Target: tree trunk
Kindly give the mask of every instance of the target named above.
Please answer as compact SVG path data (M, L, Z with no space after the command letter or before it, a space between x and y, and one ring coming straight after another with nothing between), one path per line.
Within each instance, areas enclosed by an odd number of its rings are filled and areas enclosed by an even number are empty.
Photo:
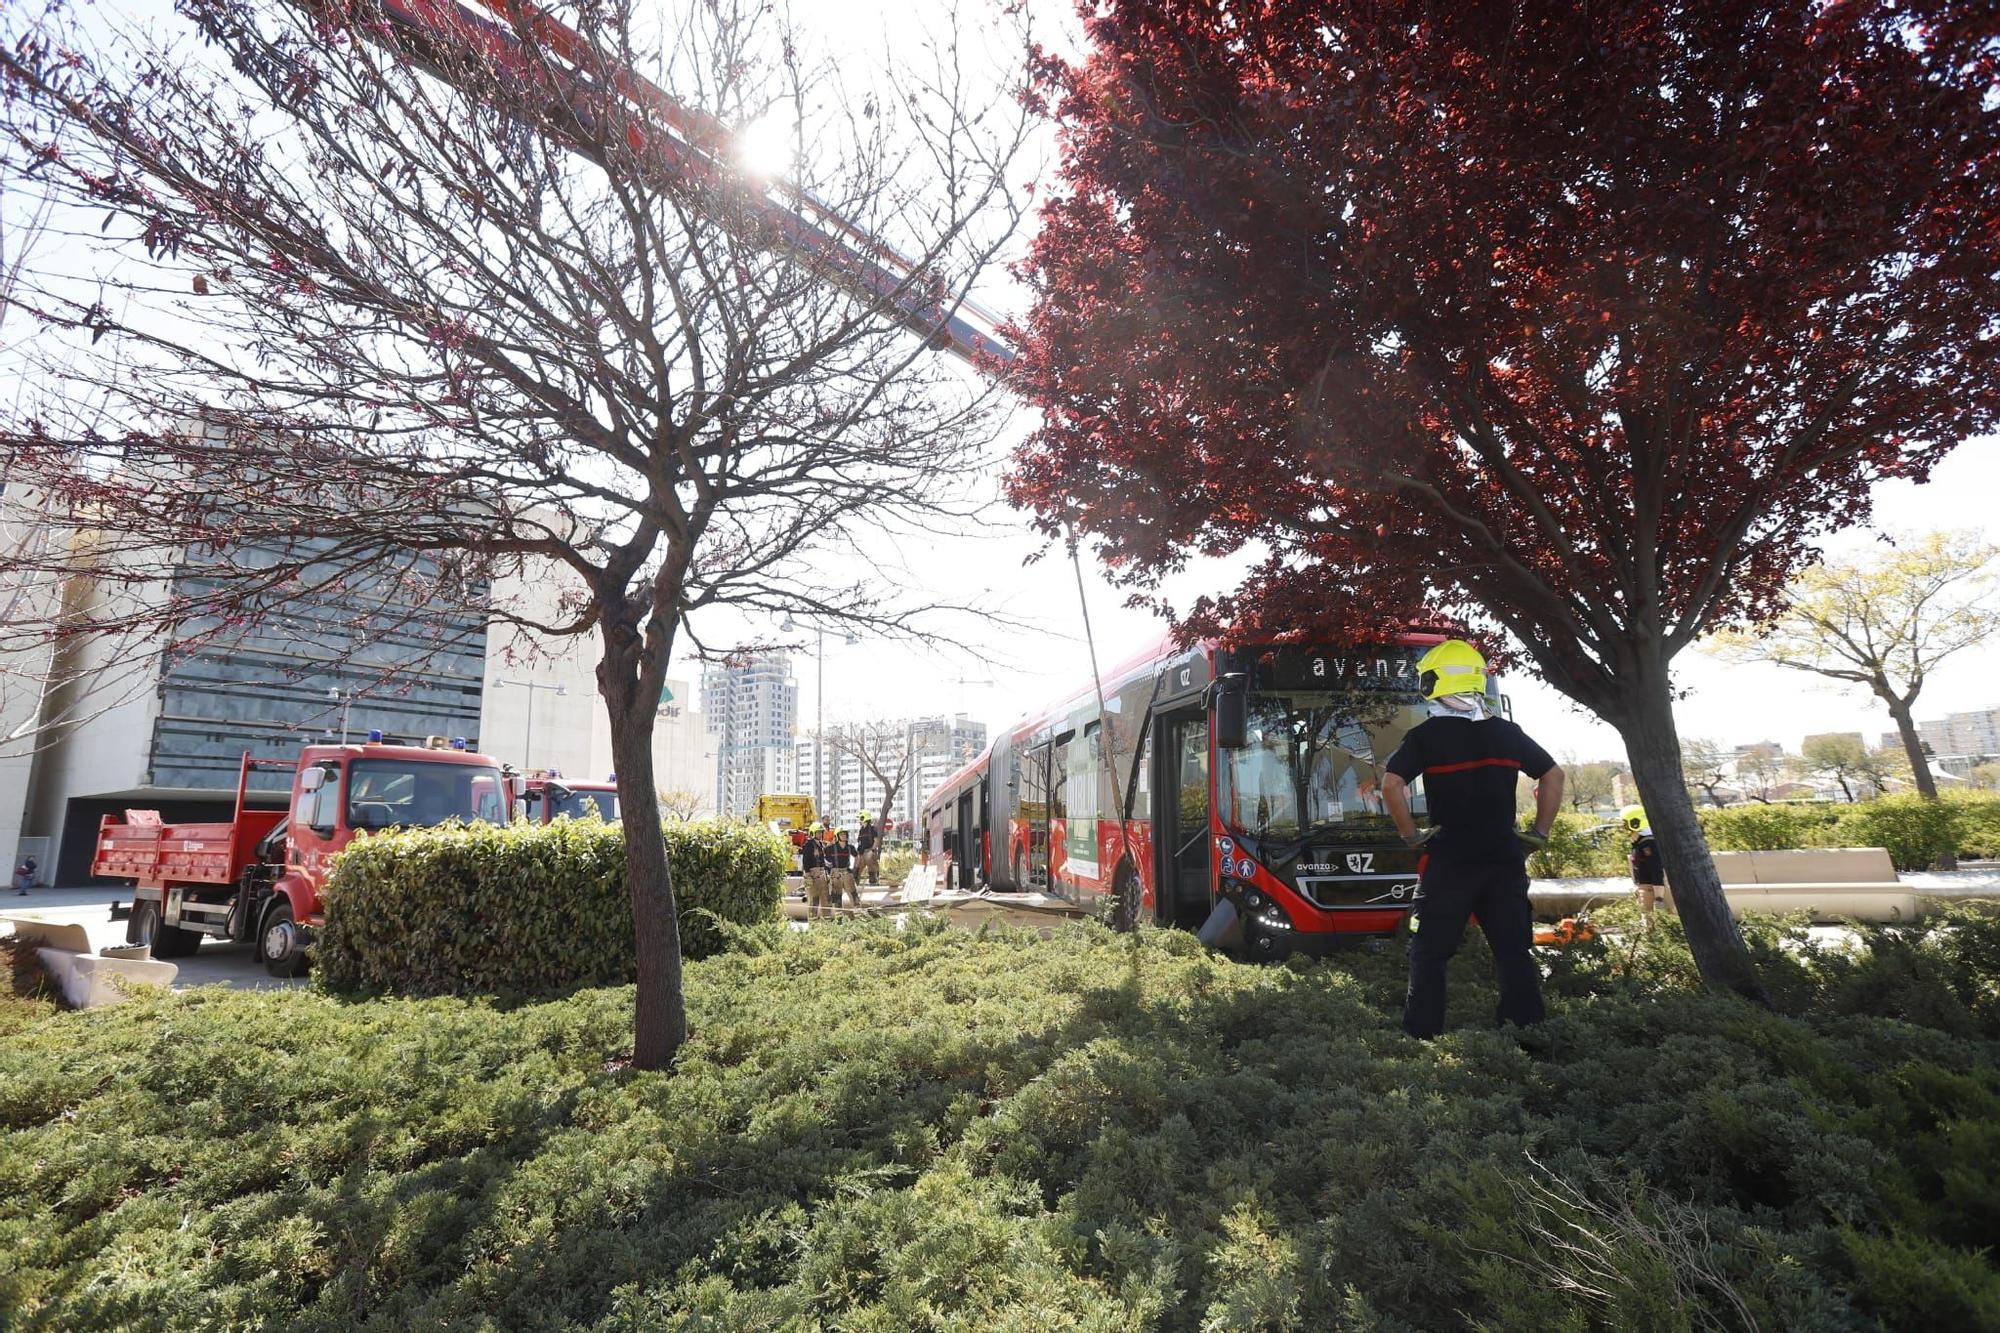
M1837 781L1843 793L1846 802L1851 804L1856 802L1854 796L1847 779L1844 774L1836 774Z
M1617 722L1669 880L1673 900L1699 971L1711 988L1730 991L1769 1008L1770 1003L1731 914L1685 780L1665 664L1660 663L1640 686L1628 712Z
M1907 702L1885 694L1884 698L1895 721L1911 768L1913 780L1921 796L1926 800L1939 801L1938 790L1921 742L1920 736ZM1939 870L1957 870L1955 849L1947 848L1938 858L1935 868Z
M598 669L600 691L608 709L624 838L625 859L633 914L637 965L633 1062L640 1069L667 1069L687 1035L677 908L658 804L652 749L655 699L642 698L636 669L617 644L609 644ZM637 655L637 642L624 646L633 657Z

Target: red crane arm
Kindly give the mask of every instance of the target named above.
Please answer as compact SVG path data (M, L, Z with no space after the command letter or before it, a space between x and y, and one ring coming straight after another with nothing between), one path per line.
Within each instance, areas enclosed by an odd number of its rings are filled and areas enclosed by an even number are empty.
M556 113L552 132L586 155L605 127L623 121L622 136L630 150L666 180L713 190L731 203L731 229L770 247L825 266L840 283L866 299L887 301L903 323L930 343L986 370L1012 361L1013 349L996 333L997 321L968 300L947 305L941 285L884 242L801 190L788 200L746 181L721 160L718 151L732 136L715 117L683 105L662 88L625 65L608 65L578 31L521 0L475 0L506 23L494 21L459 0L383 0L383 11L398 42L393 49L449 80L454 58L476 57L505 81L540 90ZM525 48L516 27L568 65L553 69Z

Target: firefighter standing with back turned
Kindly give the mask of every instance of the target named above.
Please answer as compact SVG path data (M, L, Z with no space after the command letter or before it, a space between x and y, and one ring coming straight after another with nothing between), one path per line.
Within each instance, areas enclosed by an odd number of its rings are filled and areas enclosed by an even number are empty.
M1538 969L1530 953L1533 929L1528 895L1527 854L1545 844L1561 803L1564 774L1549 755L1510 720L1491 715L1486 700L1486 663L1477 650L1463 640L1447 640L1428 651L1418 663L1419 686L1431 704L1431 716L1408 732L1387 766L1382 788L1387 808L1406 844L1425 851L1421 872L1422 897L1413 941L1403 1029L1414 1038L1427 1039L1444 1029L1447 965L1457 950L1469 918L1476 915L1492 952L1500 991L1497 1022L1524 1025L1540 1022L1545 1014ZM1517 774L1537 780L1537 811L1532 832L1519 830L1514 822ZM1411 815L1409 784L1422 775L1431 826L1420 831Z

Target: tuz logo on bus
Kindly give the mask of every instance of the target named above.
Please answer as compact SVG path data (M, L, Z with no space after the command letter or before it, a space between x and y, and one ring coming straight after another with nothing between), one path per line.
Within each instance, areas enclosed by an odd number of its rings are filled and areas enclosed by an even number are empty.
M1349 871L1359 874L1373 873L1374 853L1350 853L1345 857Z

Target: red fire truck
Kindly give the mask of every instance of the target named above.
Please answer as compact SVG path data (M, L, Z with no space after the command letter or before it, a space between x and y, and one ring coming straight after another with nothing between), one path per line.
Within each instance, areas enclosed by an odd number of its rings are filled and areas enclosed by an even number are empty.
M434 826L454 820L505 823L524 784L492 758L435 740L426 747L371 742L364 745L307 746L295 763L243 756L234 819L225 823L165 824L156 811L132 810L102 819L92 873L137 881L127 942L150 944L156 957L169 959L192 954L204 936L240 941L256 939L259 956L273 976L296 976L304 970L311 931L324 923L320 895L334 857L360 833L394 828ZM293 770L290 808L263 810L248 807L252 772Z
M616 782L597 782L566 779L556 770L536 770L526 776L526 816L531 823L548 823L558 818L587 818L594 815L606 822L617 822L620 817Z

